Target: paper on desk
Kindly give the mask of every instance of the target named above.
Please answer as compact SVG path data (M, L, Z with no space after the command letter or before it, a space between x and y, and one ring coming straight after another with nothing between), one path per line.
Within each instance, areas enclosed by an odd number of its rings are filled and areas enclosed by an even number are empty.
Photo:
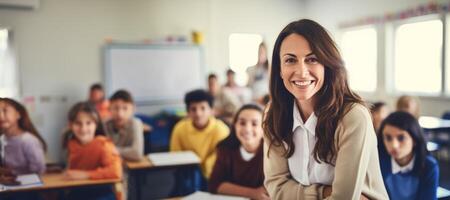
M196 154L191 151L181 151L177 152L168 152L152 153L148 154L148 157L152 164L156 166L170 166L175 165L192 164L196 164L200 163L200 159L199 158Z
M450 191L444 188L440 187L438 187L437 192L437 197L438 199L441 198L449 197L450 195Z
M29 174L25 175L21 175L17 176L16 180L22 184L15 186L8 186L0 184L0 191L18 189L29 188L33 187L42 186L43 184L38 174Z
M205 192L198 191L196 192L191 194L181 199L184 200L247 200L247 198L234 196L230 196L222 195L212 194Z

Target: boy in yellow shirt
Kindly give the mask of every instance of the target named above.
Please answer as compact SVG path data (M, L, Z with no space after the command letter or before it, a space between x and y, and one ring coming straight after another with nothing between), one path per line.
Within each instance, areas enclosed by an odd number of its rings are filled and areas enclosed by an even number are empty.
M220 120L216 119L213 115L213 98L206 90L194 90L186 94L184 100L186 105L188 117L178 122L173 129L170 144L170 151L193 151L200 159L200 165L203 176L208 179L210 175L216 159L216 145L228 136L229 132L229 128Z

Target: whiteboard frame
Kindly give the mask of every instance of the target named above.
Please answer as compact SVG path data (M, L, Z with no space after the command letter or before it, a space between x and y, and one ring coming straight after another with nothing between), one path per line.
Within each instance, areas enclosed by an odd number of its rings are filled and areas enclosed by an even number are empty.
M206 77L206 72L204 52L203 48L199 45L187 44L144 44L122 43L112 43L106 44L103 48L103 76L106 98L110 97L115 91L112 91L112 79L111 56L111 50L122 49L184 49L198 49L200 56L200 64L199 77L205 77L205 81L200 80L201 86L197 89L201 89L205 87ZM182 96L164 97L152 99L140 99L135 97L135 104L139 106L155 105L176 104L182 103L183 101L184 94L180 95Z

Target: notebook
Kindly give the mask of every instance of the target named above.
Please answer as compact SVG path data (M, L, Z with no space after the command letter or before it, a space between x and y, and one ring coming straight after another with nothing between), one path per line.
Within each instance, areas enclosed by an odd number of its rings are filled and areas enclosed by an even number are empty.
M197 191L181 199L184 200L247 200L247 198L234 196L230 196L214 194L209 193L205 192Z
M437 192L437 197L438 199L441 198L449 197L450 195L450 190L444 189L446 188L438 187Z
M17 176L17 181L20 182L20 185L10 186L0 184L0 191L10 190L19 189L36 187L44 185L40 178L38 174L28 174L26 175L21 175Z
M152 153L148 154L148 157L154 166L166 166L181 165L192 164L196 164L200 163L200 159L199 158L196 154L191 151L180 151L178 152L168 152Z

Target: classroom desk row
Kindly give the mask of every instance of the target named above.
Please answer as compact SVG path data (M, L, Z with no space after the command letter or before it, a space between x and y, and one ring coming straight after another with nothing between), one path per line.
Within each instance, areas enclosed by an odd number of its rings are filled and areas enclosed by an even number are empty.
M53 173L51 174L44 174L40 176L42 183L42 185L33 187L0 191L0 193L13 192L36 191L46 190L59 189L68 189L78 187L89 186L108 185L112 185L116 184L121 183L121 179L94 180L73 180L67 181L69 180L64 179L64 175L61 173Z
M130 177L129 181L129 185L133 185L134 187L128 189L128 192L134 192L137 200L142 200L142 188L146 185L145 174L150 171L154 171L172 169L182 169L189 174L188 177L192 177L194 172L199 167L198 163L196 164L183 164L164 166L156 166L146 157L140 161L136 162L126 162L125 165L128 171ZM195 185L195 179L190 178L192 182L191 185ZM134 191L131 190L134 189Z
M56 174L44 174L40 176L43 184L40 186L33 187L20 189L16 189L4 191L0 191L0 194L7 192L13 192L36 191L50 190L59 189L70 189L78 187L92 186L107 185L113 185L117 184L122 183L122 179L95 180L74 180L68 181L64 179L64 176L61 172ZM135 186L134 188L136 193L136 200L142 200L142 188L145 184L142 174L149 170L154 170L172 168L180 168L178 167L188 168L197 167L199 164L188 164L172 166L156 166L146 157L138 162L126 162L125 166L130 174L130 177L133 177ZM439 188L438 193L438 198L445 198L450 196L450 191L446 190L442 188ZM172 199L181 199L181 197L171 198ZM129 193L130 192L134 192L130 190L133 188L129 188Z
M117 184L123 184L121 179L93 180L71 180L69 181L65 179L63 173L49 173L47 174L43 174L39 176L41 180L42 185L23 188L19 188L11 189L0 191L0 195L7 193L23 192L36 191L73 189L73 188L90 186L109 185L115 186ZM128 187L129 192L135 193L138 200L142 199L142 189L146 184L145 178L145 174L149 171L155 170L176 169L181 168L191 170L198 169L198 164L184 164L168 166L156 166L146 157L138 162L125 162L125 168L129 174L129 180L128 184L130 184L134 187Z

